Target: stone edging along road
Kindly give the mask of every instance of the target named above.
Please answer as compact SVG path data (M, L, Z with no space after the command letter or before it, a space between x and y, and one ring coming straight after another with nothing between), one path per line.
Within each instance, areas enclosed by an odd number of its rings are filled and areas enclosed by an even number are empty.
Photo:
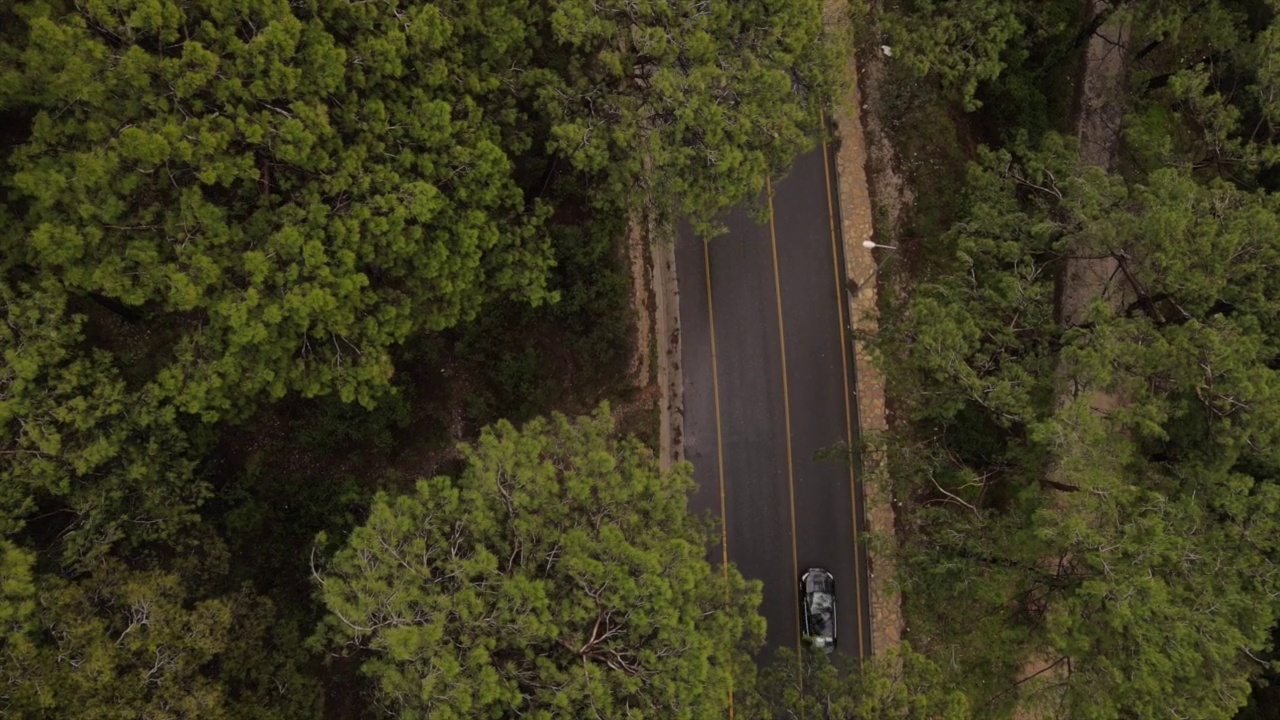
M848 94L837 102L834 117L834 133L838 146L836 154L839 211L844 252L849 324L863 333L874 333L877 327L877 264L872 250L865 247L862 242L873 239L872 211L866 166L867 158L864 130L859 114L861 106L856 59L851 51L846 66ZM877 539L878 548L869 549L872 654L881 655L901 641L903 623L900 594L897 589L891 554L895 536L895 512L889 492L883 459L878 453L864 453L862 457L858 481L863 482L867 527ZM883 378L872 362L864 341L854 343L855 381L859 434L882 433L887 429ZM827 0L827 22L848 23L847 3L843 0Z

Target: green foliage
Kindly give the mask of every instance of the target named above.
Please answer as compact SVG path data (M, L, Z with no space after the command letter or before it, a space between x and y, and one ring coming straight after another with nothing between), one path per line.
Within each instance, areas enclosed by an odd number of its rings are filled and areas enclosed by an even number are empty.
M916 287L909 303L894 309L883 328L880 346L888 353L897 348L911 348L909 353L897 353L889 380L903 386L893 394L903 399L913 419L947 424L970 406L998 427L1009 428L1026 423L1050 400L1052 392L1053 350L1060 337L1053 314L1053 268L1060 235L1052 223L1039 222L1016 201L1020 175L1010 171L1011 155L994 151L970 168L966 190L967 215L940 240L953 254L948 266L936 268L928 280ZM1060 164L1063 153L1046 154L1046 163ZM909 389L928 388L926 395Z
M1275 369L1279 288L1273 279L1280 207L1269 194L1245 192L1221 182L1199 183L1188 169L1161 169L1134 183L1079 165L1071 145L1049 135L1043 148L985 153L967 186L968 211L946 237L956 251L950 267L918 285L911 298L886 316L878 348L892 388L927 444L897 448L894 472L899 494L916 498L912 533L904 541L905 592L922 635L959 660L969 695L999 708L1016 699L1007 685L1033 653L1070 668L1065 677L1049 674L1018 689L1076 718L1159 717L1171 710L1188 717L1230 717L1260 666L1241 651L1265 649L1278 608L1259 599L1280 591L1274 570L1280 551L1273 528L1280 498L1276 432L1280 382ZM1112 304L1098 303L1073 327L1061 327L1051 311L1060 262L1071 255L1111 258Z
M5 358L0 365L0 451L7 459L0 467L0 532L13 533L24 527L21 518L37 504L60 500L70 511L69 524L60 531L65 563L86 563L123 539L136 543L171 538L178 528L194 519L194 509L207 493L204 485L193 478L192 447L201 444L200 435L188 432L172 413L149 392L131 394L109 356L102 352L81 353L83 316L69 314L65 295L52 288L27 285L12 287L0 281L0 309L7 321L0 324L0 342Z
M823 654L805 654L799 657L789 648L780 649L771 663L762 672L754 689L740 706L739 715L748 720L773 720L780 717L799 717L817 720L964 720L973 716L963 694L948 686L938 667L905 642L860 664L844 654L831 658Z
M1280 552L1275 536L1278 420L1277 231L1274 59L1280 5L1270 1L1190 0L1158 3L1111 2L1098 18L1075 17L1080 4L1014 2L974 8L939 2L891 3L883 18L896 65L923 72L967 109L986 99L974 132L1005 147L980 152L961 193L920 171L920 140L957 123L935 107L924 130L911 127L897 107L879 109L894 133L920 200L904 222L914 274L891 286L877 344L891 393L905 420L889 448L895 492L909 502L899 559L912 634L982 711L997 716L1031 704L1047 717L1230 717L1268 661L1277 616L1275 568ZM1126 113L1117 174L1080 166L1074 146L1044 129L1075 125L1064 103L1053 104L1054 77L1078 74L1076 56L1095 29L1107 22L1130 28L1123 61L1129 83L1110 96L1082 98L1081 105L1119 105ZM1091 264L1110 291L1083 313L1054 311L1082 280L1067 275ZM993 32L972 43L966 32L1002 22L1020 24L1019 33ZM1049 667L1045 673L1016 684L1032 661Z
M320 2L303 10L274 1L242 11L225 0L180 4L165 0L141 12L115 12L111 4L22 3L11 14L26 29L6 52L16 59L15 85L0 112L30 118L24 141L7 154L5 266L55 276L70 294L98 293L140 311L152 322L185 326L154 377L154 391L182 410L208 419L237 414L251 397L330 393L371 405L392 373L389 349L420 329L439 330L472 318L485 301L499 296L538 302L554 297L545 288L550 248L540 227L546 211L515 182L516 167L537 137L584 176L603 178L603 201L617 203L642 184L662 208L678 208L703 221L738 199L757 194L766 178L808 144L836 80L833 47L823 38L819 3L737 3L706 11L699 3L591 6L574 0L553 3L546 16L519 0L478 8ZM556 49L534 53L543 37L555 38Z
M751 194L816 138L820 115L836 89L839 46L823 33L820 2L609 2L508 0L247 2L240 0L18 0L0 7L0 590L0 636L17 648L0 662L21 693L0 692L17 716L314 716L315 685L301 673L299 640L320 608L297 598L309 539L321 530L344 533L391 462L412 462L408 429L432 444L500 415L525 417L598 400L627 351L626 268L616 252L624 218L637 206L693 216L705 230L716 212ZM635 676L600 671L624 704L631 695L670 705L747 669L744 652L714 645L758 636L754 615L740 621L719 605L711 637L686 654L654 660L687 685L637 689ZM631 444L618 444L653 479L625 492L653 491L670 517L661 543L624 545L651 565L662 550L679 547L683 582L705 573L686 546L702 535L676 501ZM712 590L681 588L683 604L641 627L684 628ZM754 608L755 591L731 573L735 601ZM135 630L121 607L154 611ZM478 407L458 428L458 407L469 396ZM173 665L151 671L159 649L174 653ZM633 637L641 663L657 640ZM279 619L255 593L265 593L283 609ZM688 473L661 480L684 489ZM67 666L64 651L87 660Z
M978 85L977 99L983 104L973 121L989 143L997 140L1002 145L1016 144L1019 133L1025 133L1036 143L1049 131L1069 132L1074 122L1072 115L1076 92L1074 85L1085 53L1079 30L1081 3L1077 0L1052 0L1022 6L1019 15L1026 26L1023 36L1012 39L1002 56L1005 66L998 75Z
M1268 641L1268 630L1276 618L1275 608L1257 600L1273 591L1274 536L1280 488L1235 472L1215 477L1202 471L1188 475L1136 477L1145 487L1130 486L1131 478L1097 477L1059 522L1042 522L1043 532L1074 532L1073 541L1065 546L1072 578L1064 605L1049 611L1046 630L1060 653L1085 661L1075 665L1067 697L1079 717L1115 717L1133 713L1155 718L1168 708L1193 717L1229 717L1249 693L1248 679L1259 667L1240 648L1262 648Z
M605 208L576 226L551 225L557 264L548 282L561 299L557 303L535 308L509 303L494 304L485 315L459 328L449 339L457 338L445 352L457 362L458 383L465 383L466 403L464 416L470 425L477 428L501 418L521 423L561 405L569 389L592 405L598 400L598 388L608 388L620 375L630 349L632 313L629 303L631 280L618 240L625 231L622 212Z
M1126 138L1137 154L1151 166L1192 164L1209 170L1205 175L1223 175L1248 186L1256 182L1257 174L1280 161L1276 148L1277 89L1276 54L1280 47L1280 26L1276 19L1277 4L1271 1L1253 2L1213 0L1205 2L1135 3L1128 11L1133 19L1133 113L1142 119L1126 124Z
M709 3L699 1L557 0L550 15L549 35L569 50L566 69L539 76L538 99L550 123L549 149L583 172L602 177L606 198L621 198L638 189L661 212L678 212L689 216L702 232L710 231L713 215L761 192L768 177L784 169L796 153L813 146L820 114L835 96L840 80L841 41L825 35L819 0L753 0L749 2Z
M320 593L331 614L324 635L332 644L365 650L363 670L377 682L379 701L401 717L581 717L595 711L606 717L635 712L647 717L700 718L725 713L735 678L747 683L752 676L750 654L762 639L763 622L756 613L760 589L732 569L714 570L705 558L709 531L686 512L689 467L662 474L652 453L635 441L618 439L606 407L590 418L535 420L519 431L505 421L485 431L475 446L464 447L466 468L457 480L441 477L421 481L411 495L376 497L367 522L355 531L320 576Z
M1019 3L1013 0L975 4L950 0L909 0L881 15L880 22L889 39L891 51L918 75L936 75L943 85L957 94L966 110L975 110L983 104L977 98L978 85L999 76L1005 66L1001 56L1012 40L1024 34L1024 26L1019 17Z
M526 63L530 49L448 19L432 4L411 9L410 32L393 6L321 2L301 17L284 1L238 10L233 3L210 0L192 4L157 2L146 13L116 14L108 2L69 12L59 4L21 4L14 11L29 31L17 54L22 88L0 112L20 110L33 116L27 139L6 158L13 223L7 230L6 263L57 277L69 293L102 293L165 323L192 312L200 318L167 353L169 362L155 376L155 389L184 411L212 418L237 411L247 397L334 393L369 404L392 373L388 349L417 328L441 329L473 316L483 300L497 294L543 300L547 245L536 229L543 212L527 202L512 179L512 154L529 140L512 137L516 99L498 90L485 65L454 65L471 76L470 82L446 83L441 63L477 52L502 52L498 62Z
M38 578L37 609L30 633L9 638L0 657L0 710L12 718L69 717L120 718L154 717L187 718L311 718L318 710L316 690L291 662L272 658L268 628L273 614L270 604L245 592L198 601L189 597L179 576L161 571L134 571L110 561L93 574L73 581L47 575Z
M22 634L29 629L35 608L33 597L35 593L32 571L34 562L34 555L7 541L0 540L0 645L18 642Z
M482 307L529 306L556 299L560 283L575 293L558 319L583 336L581 353L617 352L622 323L589 315L617 312L618 274L598 272L615 236L596 235L553 248L584 213L622 214L642 198L702 219L750 194L809 142L835 86L836 52L822 32L819 3L741 2L708 10L700 3L612 3L598 12L578 0L420 3L270 2L246 6L236 0L71 3L66 0L25 0L5 6L0 48L5 64L0 110L7 129L0 160L0 294L9 326L1 331L7 367L0 371L0 435L6 439L1 531L14 532L34 506L69 505L94 544L70 552L78 559L125 536L116 519L127 514L160 540L191 519L207 488L194 471L208 424L244 421L256 408L289 395L338 397L370 408L387 394L397 345L475 320ZM527 416L549 405L543 357L523 351L502 357L495 380ZM554 209L570 219L552 231L545 226ZM550 274L559 260L568 283Z

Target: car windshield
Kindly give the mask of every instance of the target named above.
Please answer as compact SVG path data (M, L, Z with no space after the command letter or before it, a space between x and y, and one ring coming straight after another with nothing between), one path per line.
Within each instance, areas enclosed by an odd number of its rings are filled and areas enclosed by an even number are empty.
M831 594L818 592L810 595L809 609L810 623L812 627L813 634L817 636L829 636L833 634L833 614L834 598Z

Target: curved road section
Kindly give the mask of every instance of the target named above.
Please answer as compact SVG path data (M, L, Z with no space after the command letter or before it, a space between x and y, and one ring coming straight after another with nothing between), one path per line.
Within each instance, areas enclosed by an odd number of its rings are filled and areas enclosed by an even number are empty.
M855 446L857 425L851 346L848 339L833 157L826 146L797 158L790 175L774 184L761 202L770 208L770 219L758 223L745 208L737 208L724 219L729 231L706 244L683 229L677 241L684 393L684 449L699 487L690 503L695 512L709 512L722 523L721 546L712 552L716 561L733 561L745 576L763 581L768 648L800 646L800 575L809 567L824 567L836 576L838 651L866 658L870 653L867 559L861 539L864 526L861 489L845 452L823 452Z

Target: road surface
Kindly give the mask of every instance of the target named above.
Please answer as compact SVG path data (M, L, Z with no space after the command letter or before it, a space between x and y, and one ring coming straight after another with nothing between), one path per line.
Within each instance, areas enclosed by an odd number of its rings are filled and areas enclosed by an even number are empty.
M684 448L699 487L690 504L695 512L709 511L722 521L723 536L712 557L733 561L745 576L764 582L762 612L767 621L767 656L778 646L799 647L799 575L810 566L826 567L836 576L838 651L864 657L871 653L866 549L858 543L863 528L862 495L844 454L823 460L816 456L825 449L853 446L857 431L851 347L847 343L843 278L833 156L823 147L799 157L788 176L772 185L772 221L756 222L744 207L735 208L725 219L729 232L705 244L684 229L677 242L684 391Z

